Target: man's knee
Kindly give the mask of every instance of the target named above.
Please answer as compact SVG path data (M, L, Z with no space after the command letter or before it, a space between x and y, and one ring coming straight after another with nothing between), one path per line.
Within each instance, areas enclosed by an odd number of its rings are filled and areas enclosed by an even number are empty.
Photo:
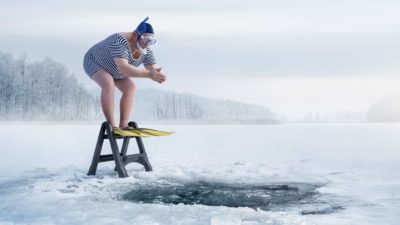
M92 77L92 78L101 88L103 92L114 92L115 84L114 86L114 81L111 75L107 73L107 72L103 70L98 70Z
M129 80L131 80L129 84L130 88L129 87L129 91L133 93L136 92L136 86L135 82L131 79Z
M119 86L119 88L123 94L128 95L134 95L136 91L136 85L132 78L131 80L130 78L129 80L129 78L123 81L124 83Z
M110 82L108 82L104 84L103 83L102 88L101 86L103 92L110 93L114 93L115 89L114 83Z
M136 85L133 79L129 79L128 85L129 85L128 91L135 92L136 90Z

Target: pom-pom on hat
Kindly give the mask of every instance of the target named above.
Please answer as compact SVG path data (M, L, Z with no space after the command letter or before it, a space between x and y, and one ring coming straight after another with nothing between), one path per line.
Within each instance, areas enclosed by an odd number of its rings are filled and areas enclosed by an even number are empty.
M154 34L154 31L152 26L150 25L152 24L146 23L149 18L150 17L146 17L138 26L135 31L140 35L142 35L144 33L150 33Z

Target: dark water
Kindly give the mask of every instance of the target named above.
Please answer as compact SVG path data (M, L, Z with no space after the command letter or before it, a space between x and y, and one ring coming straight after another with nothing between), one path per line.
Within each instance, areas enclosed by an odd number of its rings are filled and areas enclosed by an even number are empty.
M303 215L332 213L343 208L336 205L332 205L319 198L320 194L315 190L322 185L302 183L273 184L261 185L235 184L212 183L206 182L197 182L195 183L174 183L151 185L138 185L129 192L122 196L122 200L144 203L151 203L156 204L160 203L175 204L185 204L189 205L198 204L210 206L247 207L263 210L284 210L285 208L298 206L304 209L299 212Z

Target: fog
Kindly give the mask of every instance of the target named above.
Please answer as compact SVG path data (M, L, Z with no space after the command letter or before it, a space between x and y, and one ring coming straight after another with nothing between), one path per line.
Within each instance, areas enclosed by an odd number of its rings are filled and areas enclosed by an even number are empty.
M133 30L145 16L149 16L158 40L154 48L159 66L163 67L168 79L165 84L159 85L146 80L137 79L139 88L153 87L168 91L185 92L207 97L226 99L262 105L290 120L301 120L313 113L328 115L339 112L364 113L373 105L391 96L399 96L400 78L399 54L400 46L397 41L400 34L398 11L400 4L395 1L290 1L198 1L187 3L183 1L149 1L138 3L123 1L113 5L100 1L70 1L65 3L44 0L38 1L1 2L0 17L0 50L9 52L17 56L26 53L31 61L49 57L66 65L87 88L96 88L95 84L85 75L81 65L84 52L94 44L115 32Z

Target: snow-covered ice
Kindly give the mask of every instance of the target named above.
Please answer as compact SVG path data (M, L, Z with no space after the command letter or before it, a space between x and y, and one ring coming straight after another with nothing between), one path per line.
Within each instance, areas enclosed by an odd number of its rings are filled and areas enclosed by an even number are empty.
M119 179L112 162L100 163L96 176L87 176L100 125L68 125L2 124L0 128L0 224L136 224L147 225L164 224L217 225L293 224L377 224L396 225L400 223L400 124L293 124L252 126L240 125L142 125L148 127L177 131L171 137L145 138L144 143L154 171L146 173L140 164L131 164L127 166L129 178ZM234 207L218 206L134 202L123 199L124 195L139 187L156 187L167 184L195 184L200 182L238 185L303 184L316 185L315 201L285 205L267 210L248 207ZM128 153L137 152L132 141ZM109 144L105 142L105 153L110 153Z

